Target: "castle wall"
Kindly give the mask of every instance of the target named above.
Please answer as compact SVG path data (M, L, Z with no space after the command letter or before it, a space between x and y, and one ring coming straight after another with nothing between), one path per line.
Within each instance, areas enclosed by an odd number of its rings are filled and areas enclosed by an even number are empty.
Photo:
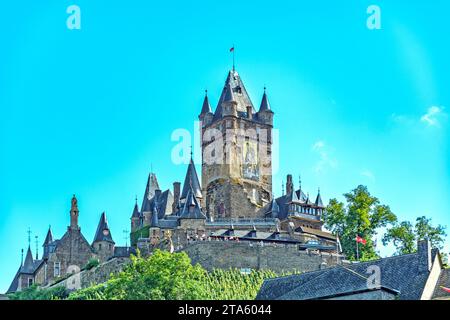
M304 251L299 251L296 245L265 244L263 247L256 243L252 243L251 247L249 243L241 243L222 241L201 241L189 245L183 249L189 256L194 264L198 263L207 270L211 270L215 268L225 269L234 268L269 269L279 273L291 271L305 272L317 270L321 268L336 265L337 260L341 263L342 256L338 256L323 252L321 253L308 253Z

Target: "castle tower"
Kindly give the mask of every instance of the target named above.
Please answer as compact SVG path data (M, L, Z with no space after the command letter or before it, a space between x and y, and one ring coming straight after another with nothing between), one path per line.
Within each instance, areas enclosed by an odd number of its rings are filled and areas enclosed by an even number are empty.
M239 75L235 70L231 70L228 75L214 115L210 110L209 101L206 95L200 116L202 132L202 175L203 199L207 214L213 218L264 217L258 211L271 201L272 187L272 172L271 153L273 116L265 89L259 110L256 111Z
M114 247L115 243L113 240L108 224L105 212L103 212L100 219L95 236L94 240L92 245L100 261L106 261L114 255Z

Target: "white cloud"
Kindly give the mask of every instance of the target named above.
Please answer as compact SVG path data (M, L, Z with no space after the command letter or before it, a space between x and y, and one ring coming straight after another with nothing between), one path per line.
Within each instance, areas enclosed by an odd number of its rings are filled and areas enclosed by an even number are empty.
M311 149L319 155L319 159L318 161L313 168L314 172L318 174L323 173L329 168L333 169L337 167L337 162L335 158L330 155L330 154L332 150L326 145L324 141L320 140L316 142L315 142Z
M438 126L440 125L439 118L443 116L444 114L443 109L444 111L444 107L433 106L429 108L428 107L427 113L422 116L420 120L420 121L425 123L429 126Z

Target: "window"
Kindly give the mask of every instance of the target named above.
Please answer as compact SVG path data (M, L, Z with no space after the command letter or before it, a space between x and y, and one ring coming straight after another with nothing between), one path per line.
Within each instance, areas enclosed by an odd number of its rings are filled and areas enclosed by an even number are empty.
M59 277L61 273L60 266L61 266L60 262L54 262L54 277Z
M33 284L33 278L28 278L28 287L31 287Z
M102 246L101 244L98 244L98 249L101 250Z

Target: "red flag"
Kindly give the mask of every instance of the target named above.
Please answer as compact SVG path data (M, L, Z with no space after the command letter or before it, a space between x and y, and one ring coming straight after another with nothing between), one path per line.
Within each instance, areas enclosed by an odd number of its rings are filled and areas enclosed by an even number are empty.
M358 235L357 235L355 240L357 241L355 242L362 243L364 245L366 245L367 241L367 240L364 239Z
M441 289L447 292L448 293L450 293L450 289L442 286L441 285Z
M230 48L229 51L232 52L234 51L234 46Z

